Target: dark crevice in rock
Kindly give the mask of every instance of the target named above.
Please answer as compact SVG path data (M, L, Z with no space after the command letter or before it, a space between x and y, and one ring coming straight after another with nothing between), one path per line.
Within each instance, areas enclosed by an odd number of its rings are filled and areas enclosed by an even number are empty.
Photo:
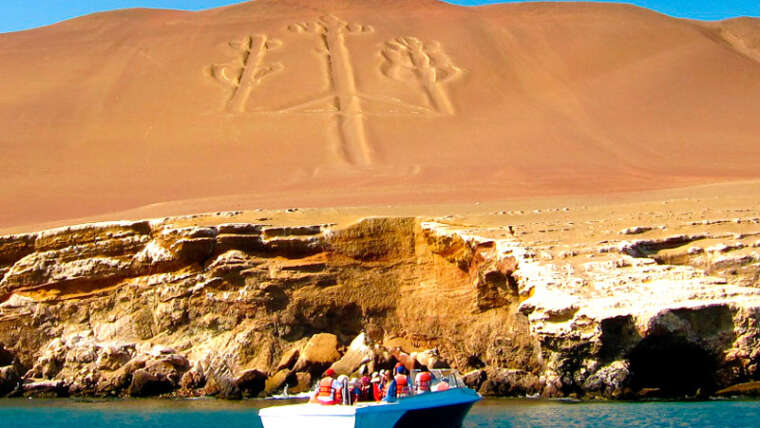
M248 370L238 377L235 381L236 386L240 390L242 397L257 397L261 392L265 390L265 386L267 377L266 374L256 370ZM291 373L286 379L286 383L290 386L295 386L298 382L295 373Z
M292 302L285 311L281 319L291 328L283 336L286 340L295 340L323 332L330 332L347 341L359 334L363 329L363 319L362 308L355 303L350 302L343 304L334 301L328 302L318 302L301 299Z
M640 342L642 338L636 329L634 320L632 316L619 316L612 318L606 319L601 322L601 340L602 346L599 355L600 361L603 365L623 357L637 344Z
M290 302L290 297L285 292L282 287L275 285L270 285L263 288L266 296L265 305L268 312L272 313L286 309Z
M486 367L486 365L479 357L475 355L472 355L467 358L466 366L475 369L481 369L485 367Z
M717 368L717 359L715 355L704 348L679 336L671 335L653 335L644 339L629 353L628 358L630 362L631 375L630 384L633 391L650 390L649 395L664 397L685 397L704 396L715 391L716 384L714 376Z
M655 240L648 240L636 241L621 249L622 251L633 257L646 258L656 254L663 250L677 248L705 238L705 235L677 235L666 238Z
M3 346L3 344L0 344L0 367L5 366L7 366L13 364L15 359L14 355Z

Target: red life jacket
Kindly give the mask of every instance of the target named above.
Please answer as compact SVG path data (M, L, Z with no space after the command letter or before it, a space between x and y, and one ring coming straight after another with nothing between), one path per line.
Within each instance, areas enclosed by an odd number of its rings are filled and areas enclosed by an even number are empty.
M360 395L358 401L366 402L371 401L372 389L369 377L364 376L361 380L360 391Z
M316 398L319 403L325 405L333 405L340 401L336 399L336 392L333 387L333 379L329 376L322 379L319 383L319 389Z
M374 401L381 401L383 397L383 391L380 384L378 383L373 383L372 386L372 392Z
M402 397L406 397L410 395L410 391L408 383L408 378L404 375L399 374L395 376L396 385L397 391L397 397L401 398Z
M343 404L343 394L342 387L337 387L339 388L333 388L335 392L335 403L333 404L339 404L337 405Z
M423 372L417 375L417 392L430 392L431 384L432 380L432 376L430 372Z

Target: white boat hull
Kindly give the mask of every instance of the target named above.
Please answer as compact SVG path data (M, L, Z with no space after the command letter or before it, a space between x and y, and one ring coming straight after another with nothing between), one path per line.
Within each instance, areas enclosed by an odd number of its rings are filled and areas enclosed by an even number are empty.
M273 407L262 409L259 413L264 428L416 428L428 426L439 428L460 428L464 418L474 403L481 399L478 393L466 388L457 388L446 391L429 393L401 399L393 403L359 403L353 406L326 406L313 403Z

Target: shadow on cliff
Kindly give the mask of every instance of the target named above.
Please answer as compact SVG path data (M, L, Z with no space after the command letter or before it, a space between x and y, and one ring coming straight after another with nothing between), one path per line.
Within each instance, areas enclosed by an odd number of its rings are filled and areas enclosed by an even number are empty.
M15 359L14 355L9 351L5 349L2 343L0 343L0 367L10 365L14 363Z
M334 302L326 303L302 299L293 302L281 317L287 327L283 332L283 338L287 340L297 340L301 338L308 337L318 333L329 332L337 335L343 343L348 342L359 334L363 329L363 315L362 308L354 303L341 304Z
M669 335L656 335L645 338L629 355L631 374L630 386L635 391L647 391L652 395L663 397L697 397L715 391L715 374L717 367L717 359L715 355L704 348L682 337Z
M720 378L721 367L720 356L736 338L733 329L733 311L725 305L695 310L686 309L663 312L651 319L649 325L650 333L626 353L630 368L629 387L641 397L679 398L683 397L702 398L716 391L722 382Z

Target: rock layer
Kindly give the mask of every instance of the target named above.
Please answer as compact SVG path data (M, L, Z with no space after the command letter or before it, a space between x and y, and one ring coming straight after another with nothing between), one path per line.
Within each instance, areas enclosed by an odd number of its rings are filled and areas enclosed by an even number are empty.
M350 376L366 365L369 370L392 367L396 361L433 367L452 366L466 373L466 383L489 395L523 395L611 397L704 395L758 377L760 293L746 277L756 275L759 257L744 247L691 250L697 242L716 238L708 233L647 238L654 228L632 226L621 233L621 240L579 250L552 248L556 256L523 239L510 227L469 227L436 220L409 218L367 218L350 226L321 225L287 226L241 223L189 226L179 219L91 224L0 238L0 295L0 394L131 396L170 395L213 395L230 398L307 390L328 366ZM593 261L576 262L582 251L603 255ZM716 269L703 269L708 258Z

